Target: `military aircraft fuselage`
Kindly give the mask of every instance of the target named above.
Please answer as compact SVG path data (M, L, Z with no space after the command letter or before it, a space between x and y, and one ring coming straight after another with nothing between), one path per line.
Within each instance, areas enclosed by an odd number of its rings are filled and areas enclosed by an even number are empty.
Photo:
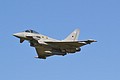
M63 56L67 54L68 53L73 53L81 51L81 48L79 48L85 45L89 44L93 42L96 42L96 40L91 40L91 39L83 41L79 41L77 40L79 35L79 31L80 33L79 29L77 29L71 33L67 38L63 40L59 40L51 38L47 36L40 34L37 32L33 30L26 30L26 31L13 34L13 36L14 36L20 39L20 43L24 42L24 40L25 40L29 41L30 45L30 46L35 47L36 50L38 55L37 57L39 57L37 58L47 59L45 58L53 55L63 55Z

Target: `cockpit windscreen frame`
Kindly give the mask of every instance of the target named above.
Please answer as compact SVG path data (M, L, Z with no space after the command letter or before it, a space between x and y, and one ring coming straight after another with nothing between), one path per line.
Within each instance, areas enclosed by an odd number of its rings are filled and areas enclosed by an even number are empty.
M24 32L32 33L39 34L39 33L35 31L30 29L31 30L25 30Z

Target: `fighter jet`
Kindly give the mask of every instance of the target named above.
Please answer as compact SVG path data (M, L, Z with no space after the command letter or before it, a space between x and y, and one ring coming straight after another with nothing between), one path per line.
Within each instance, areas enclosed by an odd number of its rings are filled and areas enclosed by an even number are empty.
M74 30L70 35L63 40L59 40L51 38L47 36L40 34L39 33L35 31L30 29L31 30L25 30L25 31L13 34L13 36L14 36L20 39L20 43L21 43L26 40L29 41L31 47L35 47L36 51L38 56L34 58L45 59L50 56L56 55L60 55L63 56L67 54L71 54L69 53L73 54L73 53L81 51L81 47L85 45L90 44L93 42L98 42L95 40L91 39L79 41L78 39L80 31L79 29Z

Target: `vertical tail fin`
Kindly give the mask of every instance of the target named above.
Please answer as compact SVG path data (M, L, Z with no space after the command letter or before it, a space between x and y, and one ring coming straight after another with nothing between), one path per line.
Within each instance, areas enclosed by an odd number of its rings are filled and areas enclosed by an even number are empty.
M78 40L79 35L80 31L80 29L78 29L74 30L69 36L68 34L68 37L64 39L67 41L74 41Z

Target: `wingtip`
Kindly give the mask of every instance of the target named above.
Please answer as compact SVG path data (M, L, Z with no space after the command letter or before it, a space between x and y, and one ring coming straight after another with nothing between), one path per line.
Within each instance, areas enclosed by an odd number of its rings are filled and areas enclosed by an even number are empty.
M94 42L99 42L96 40L94 40Z
M90 39L87 41L97 42L97 40L91 39Z

